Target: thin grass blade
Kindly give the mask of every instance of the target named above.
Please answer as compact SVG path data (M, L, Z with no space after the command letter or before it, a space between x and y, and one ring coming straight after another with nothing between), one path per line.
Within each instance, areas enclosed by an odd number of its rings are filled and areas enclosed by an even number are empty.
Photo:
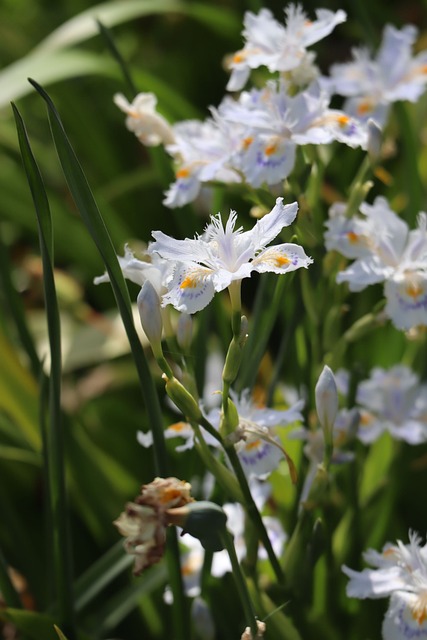
M53 235L49 204L41 176L30 146L24 123L17 108L13 106L22 158L37 216L40 246L43 265L43 278L51 361L49 380L49 417L46 452L49 471L49 498L52 515L52 550L59 619L72 640L75 636L74 612L72 588L71 550L65 482L65 470L63 448L63 439L61 419L61 357L60 324L53 268Z

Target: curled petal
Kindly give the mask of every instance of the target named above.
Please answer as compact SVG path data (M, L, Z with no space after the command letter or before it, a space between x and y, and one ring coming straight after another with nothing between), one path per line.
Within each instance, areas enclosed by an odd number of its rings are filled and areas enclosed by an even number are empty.
M296 244L290 243L286 243L268 248L262 252L253 260L252 265L253 269L261 273L266 272L273 272L279 274L292 271L302 267L307 268L313 261L310 257L306 255L302 247Z

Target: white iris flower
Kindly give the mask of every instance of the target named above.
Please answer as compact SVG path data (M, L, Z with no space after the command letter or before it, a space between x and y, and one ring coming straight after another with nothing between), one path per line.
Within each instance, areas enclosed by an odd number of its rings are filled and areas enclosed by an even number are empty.
M364 553L364 558L374 569L365 569L359 573L343 565L342 570L351 579L347 585L347 596L361 599L370 598L376 599L391 596L390 603L382 627L382 636L384 640L402 640L413 638L420 640L427 638L427 545L422 545L419 536L413 532L409 532L409 544L405 545L399 540L396 545L388 543L384 546L381 553L371 549Z
M416 326L427 325L427 218L425 213L420 213L418 219L418 228L410 231L407 224L391 210L385 198L377 197L372 206L364 202L360 207L361 215L349 220L344 216L344 208L335 207L330 214L331 218L326 224L328 230L325 235L326 246L329 250L334 249L355 260L347 269L338 273L337 282L348 282L351 291L360 291L368 285L385 282L384 294L387 300L385 311L398 329L408 330Z
M360 408L361 417L358 436L361 441L367 444L376 441L386 430L396 439L405 441L410 444L419 444L427 441L427 385L421 385L418 376L410 369L403 365L396 365L390 369L374 368L369 379L361 382L358 386L356 400Z
M295 219L298 207L296 202L288 205L283 205L282 198L278 198L272 211L257 222L251 230L243 232L242 228L235 229L236 213L232 211L224 228L220 215L211 217L211 221L206 228L204 234L193 239L177 240L157 230L152 233L155 240L149 247L150 253L158 253L163 259L175 262L174 272L167 284L167 292L162 299L162 305L172 304L177 310L192 314L202 309L209 304L215 293L224 290L232 284L250 276L253 271L283 274L311 264L313 260L306 255L301 246L291 243L280 244L269 248L265 248L279 233Z
M354 61L348 63L333 65L330 71L331 79L325 81L335 93L348 97L345 107L346 111L364 120L372 117L378 124L383 125L386 120L390 103L401 100L417 101L424 91L427 80L427 50L413 57L412 48L417 36L417 29L412 25L406 25L400 31L391 25L385 25L382 44L376 56L372 57L368 50L362 48L353 50Z
M244 18L244 29L243 34L245 41L243 49L235 53L229 63L232 72L227 87L228 91L236 91L242 89L247 80L251 69L255 69L261 66L266 66L270 72L292 72L301 66L306 67L307 63L312 64L312 55L307 52L306 48L330 34L336 26L346 20L346 15L344 11L340 10L335 13L325 9L317 9L316 14L316 20L310 21L300 5L291 4L285 9L286 21L286 26L276 21L270 10L263 8L257 15L247 11Z

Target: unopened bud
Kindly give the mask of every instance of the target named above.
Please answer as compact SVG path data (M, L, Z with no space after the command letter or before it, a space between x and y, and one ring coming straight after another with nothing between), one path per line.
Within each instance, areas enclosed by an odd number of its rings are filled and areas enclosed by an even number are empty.
M190 422L194 422L199 423L203 416L198 403L188 390L181 384L178 379L173 376L169 378L166 374L162 374L165 381L165 389L167 394L174 403L181 411L188 420Z
M238 336L234 336L229 346L226 358L222 376L224 383L231 384L236 379L241 363L243 355L243 349L246 344L248 323L246 316L242 316L241 319L240 332Z
M224 437L237 433L237 429L239 424L239 415L237 409L235 405L230 398L227 398L227 409L226 413L222 412L219 430L221 435Z
M315 393L316 407L319 421L324 431L330 438L338 410L338 394L336 382L332 370L326 365L325 365L319 378L315 388Z
M161 352L161 344L163 325L160 307L160 299L154 287L150 281L146 280L143 285L137 299L137 304L142 327L152 347L153 351L156 356Z

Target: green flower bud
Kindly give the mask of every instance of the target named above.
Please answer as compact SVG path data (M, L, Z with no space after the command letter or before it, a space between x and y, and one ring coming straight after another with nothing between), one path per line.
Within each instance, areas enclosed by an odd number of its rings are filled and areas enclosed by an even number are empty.
M182 412L190 422L195 422L199 423L202 417L202 414L199 406L196 400L182 384L174 376L169 377L165 374L162 376L166 383L165 388L167 394L175 404Z
M239 424L239 415L237 409L235 405L230 398L227 398L227 413L222 413L221 417L219 430L221 435L224 437L234 432L237 428Z

